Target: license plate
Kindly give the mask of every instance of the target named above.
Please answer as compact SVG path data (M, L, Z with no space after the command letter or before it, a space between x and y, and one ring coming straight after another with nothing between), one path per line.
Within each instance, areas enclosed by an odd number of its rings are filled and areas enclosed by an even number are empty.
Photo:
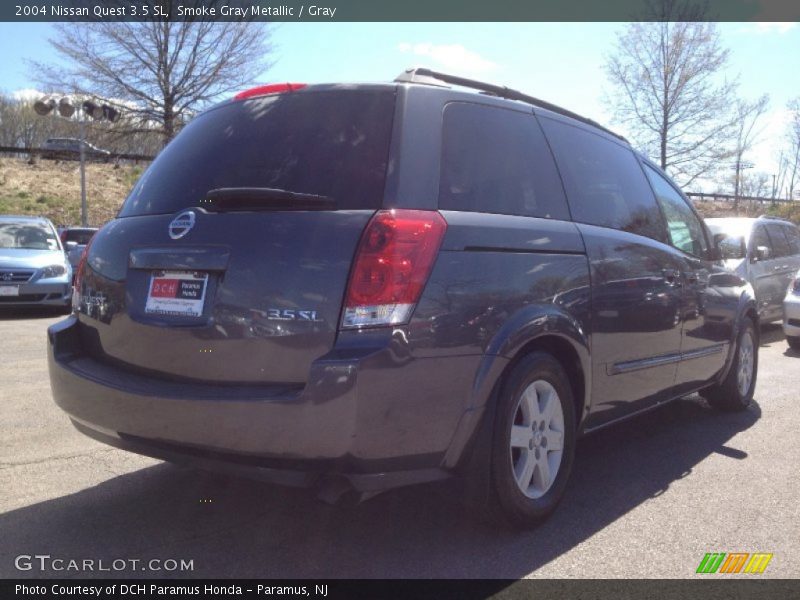
M19 286L0 286L0 296L19 296Z
M173 271L152 273L144 313L177 316L197 317L202 316L208 279L208 274L195 272Z

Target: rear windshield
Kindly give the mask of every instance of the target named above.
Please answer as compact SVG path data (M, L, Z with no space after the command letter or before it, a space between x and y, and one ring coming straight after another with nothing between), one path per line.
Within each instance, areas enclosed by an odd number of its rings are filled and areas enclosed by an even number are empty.
M223 105L196 118L169 144L135 185L120 211L120 217L150 214L170 214L189 207L198 206L211 189L231 187L263 187L331 197L340 209L374 209L380 207L383 196L395 98L394 90L341 90L305 91L267 96Z
M86 245L90 240L96 231L93 230L67 230L62 239L65 242L75 242L80 245Z

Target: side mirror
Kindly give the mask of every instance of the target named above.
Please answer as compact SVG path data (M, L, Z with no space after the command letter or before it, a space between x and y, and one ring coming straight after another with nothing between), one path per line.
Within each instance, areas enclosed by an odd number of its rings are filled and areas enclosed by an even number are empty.
M64 244L65 249L65 252L69 253L70 252L76 249L78 246L77 242L73 241L69 241Z
M753 262L768 260L770 257L770 251L769 247L763 246L757 246L754 253L753 258Z
M713 236L714 247L711 253L711 260L742 259L746 257L746 245L743 237L739 236L730 236L724 233L718 233Z

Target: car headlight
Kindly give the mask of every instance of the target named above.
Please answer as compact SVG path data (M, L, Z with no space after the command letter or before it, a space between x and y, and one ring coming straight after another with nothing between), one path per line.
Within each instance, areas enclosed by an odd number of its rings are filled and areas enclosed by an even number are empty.
M63 276L66 272L66 267L63 265L52 265L42 269L42 278L51 278Z

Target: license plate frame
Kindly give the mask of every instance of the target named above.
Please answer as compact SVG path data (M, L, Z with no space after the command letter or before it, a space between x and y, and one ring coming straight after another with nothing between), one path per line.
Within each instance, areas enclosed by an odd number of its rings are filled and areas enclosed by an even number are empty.
M0 285L0 296L5 297L16 297L20 295L20 290L18 285Z
M207 272L176 270L158 270L151 273L148 285L144 311L146 315L197 318L203 316L207 291L209 283L209 276Z

